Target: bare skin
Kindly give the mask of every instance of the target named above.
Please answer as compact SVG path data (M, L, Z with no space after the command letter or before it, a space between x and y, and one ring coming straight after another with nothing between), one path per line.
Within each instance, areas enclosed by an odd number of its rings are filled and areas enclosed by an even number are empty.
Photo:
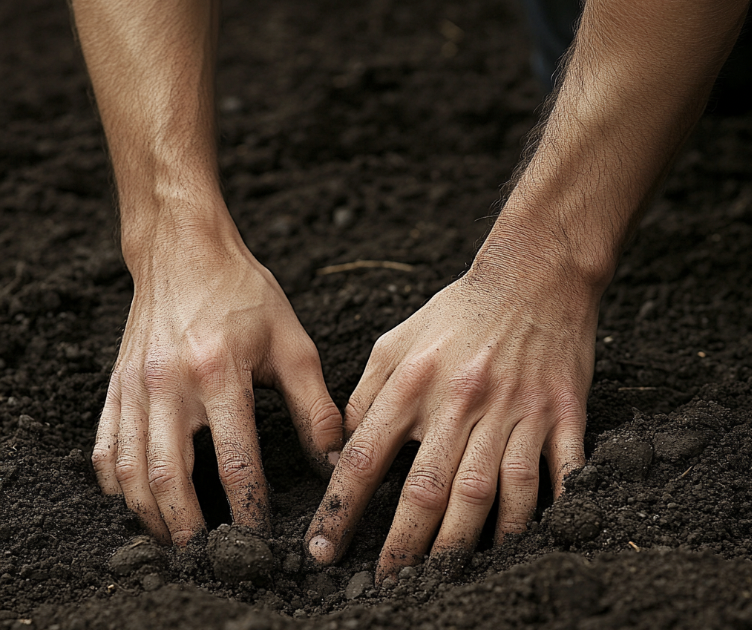
M302 443L321 472L330 472L342 446L342 418L326 389L317 352L271 273L256 261L243 243L221 196L217 166L213 82L219 6L210 0L135 0L118 4L97 0L72 0L77 30L93 84L115 171L120 207L124 258L134 280L134 297L97 434L92 460L104 493L120 493L158 539L182 545L205 526L191 480L193 464L192 436L203 426L211 427L223 483L235 521L265 534L269 528L268 491L262 468L254 419L253 386L275 387L284 395Z
M546 455L557 495L565 473L582 464L586 398L591 379L598 303L632 227L701 112L712 82L737 35L748 2L740 0L589 0L565 83L538 148L468 274L379 341L346 411L345 427L350 439L335 470L330 487L305 539L314 558L324 564L341 558L363 511L401 444L413 438L422 442L379 562L378 580L426 554L472 549L497 491L502 496L497 537L523 530L535 505L539 455ZM254 428L252 389L254 385L276 386L285 396L304 445L322 467L336 462L342 445L341 419L325 388L317 353L276 282L243 245L220 194L216 160L213 78L218 7L209 0L139 0L115 4L99 0L71 0L109 144L120 200L124 257L135 283L134 299L97 437L93 460L104 492L121 493L158 538L182 544L204 525L190 480L192 462L191 437L200 425L212 427L223 480L236 521L263 531L268 527L267 495Z
M500 501L496 540L525 529L537 502L539 456L546 456L556 496L561 494L564 475L582 464L587 392L591 383L599 300L614 272L620 252L644 208L703 109L714 79L733 45L746 12L747 1L700 0L656 2L649 0L589 0L561 90L537 149L467 275L437 294L428 304L377 342L365 371L346 409L345 427L348 440L321 505L305 537L312 557L324 565L341 558L369 501L402 445L411 439L421 442L377 566L377 582L424 557L473 550L498 490Z

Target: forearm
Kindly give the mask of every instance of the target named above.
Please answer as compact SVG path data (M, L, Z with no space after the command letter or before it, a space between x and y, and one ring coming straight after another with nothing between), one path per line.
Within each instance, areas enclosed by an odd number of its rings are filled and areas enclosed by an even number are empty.
M216 129L214 109L214 69L218 19L218 3L213 0L132 0L114 3L103 0L72 0L77 31L90 74L108 143L116 180L122 227L122 241L125 258L132 272L143 251L155 247L154 239L167 244L175 233L182 230L211 232L227 224L228 217L220 191L216 152Z
M620 253L647 202L661 183L676 154L702 112L715 77L733 45L744 18L747 2L739 0L704 0L655 2L651 0L588 0L564 80L536 150L511 195L477 259L477 265L494 267L497 262L510 274L508 260L528 259L531 266L555 264L599 293L611 279Z

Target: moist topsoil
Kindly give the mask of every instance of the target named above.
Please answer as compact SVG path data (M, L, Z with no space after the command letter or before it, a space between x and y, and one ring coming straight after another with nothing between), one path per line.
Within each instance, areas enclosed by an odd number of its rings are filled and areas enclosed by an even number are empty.
M404 569L397 580L375 588L371 577L416 446L407 446L372 501L347 555L336 568L314 569L304 554L300 541L326 485L307 467L282 401L274 392L257 392L257 420L273 506L273 536L263 545L243 543L244 532L224 525L230 516L218 483L209 435L198 435L195 481L211 532L181 552L153 544L119 498L101 496L88 457L133 289L116 244L116 223L101 129L91 107L88 84L63 1L31 0L0 4L0 591L0 628L215 628L225 630L276 628L752 628L752 330L752 116L723 116L724 103L714 98L658 199L650 208L603 299L586 439L588 465L569 479L564 498L551 506L551 488L542 481L539 511L529 530L492 549L490 534L468 560ZM218 101L221 120L221 164L228 204L252 252L276 274L321 354L326 379L337 405L344 406L365 365L373 342L464 271L497 211L498 187L509 177L543 96L529 69L527 35L517 8L509 2L284 0L226 1L219 57ZM385 260L411 264L414 270L363 269L320 275L321 267L359 260Z

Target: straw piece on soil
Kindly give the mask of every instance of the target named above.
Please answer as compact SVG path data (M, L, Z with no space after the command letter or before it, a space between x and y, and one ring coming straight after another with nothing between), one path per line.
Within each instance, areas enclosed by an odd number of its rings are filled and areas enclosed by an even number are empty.
M415 269L414 265L392 261L384 260L358 260L352 262L328 266L321 268L316 271L317 275L326 275L360 269L373 268L380 268L396 270L400 271L411 272Z

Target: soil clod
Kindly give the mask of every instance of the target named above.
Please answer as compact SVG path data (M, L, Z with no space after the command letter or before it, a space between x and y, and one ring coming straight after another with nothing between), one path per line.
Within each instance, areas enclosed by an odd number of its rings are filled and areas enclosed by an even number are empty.
M373 578L370 572L366 571L362 571L353 575L349 581L345 589L345 597L349 600L354 600L364 595L366 591L370 589L373 585Z
M639 481L646 477L653 458L653 447L647 442L639 439L626 436L622 436L605 442L598 447L593 456L593 463L607 463L627 481Z
M257 582L266 580L274 565L274 559L271 551L266 543L261 539L253 534L249 528L237 525L228 525L224 524L209 534L207 550L216 578L230 584L235 584L245 581Z
M153 538L146 536L137 536L115 551L108 564L111 571L118 576L129 576L146 566L156 569L163 569L167 564L167 557L161 546Z

